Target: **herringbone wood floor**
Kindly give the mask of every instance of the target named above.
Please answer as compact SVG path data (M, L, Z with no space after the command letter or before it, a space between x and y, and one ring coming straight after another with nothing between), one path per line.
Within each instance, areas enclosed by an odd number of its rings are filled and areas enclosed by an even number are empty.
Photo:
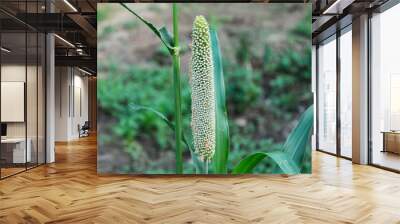
M375 223L400 223L400 175L375 168L366 166L353 165L348 161L317 152L313 153L313 175L281 176L202 177L173 177L97 176L96 171L96 139L92 137L80 141L57 145L56 163L40 167L7 179L0 181L0 223L175 223Z

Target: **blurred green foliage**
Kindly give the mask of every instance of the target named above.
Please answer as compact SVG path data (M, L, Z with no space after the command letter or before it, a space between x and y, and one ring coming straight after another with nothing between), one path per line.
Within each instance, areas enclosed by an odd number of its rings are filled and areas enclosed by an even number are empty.
M257 55L251 51L253 43L250 36L243 33L231 38L237 38L240 46L234 54L234 61L224 60L224 70L231 141L231 151L229 157L229 167L230 171L244 156L256 151L279 150L290 131L295 125L300 114L312 103L311 82L311 45L310 41L311 29L311 12L288 33L288 44L283 48L276 49L264 44L262 55ZM151 107L163 113L168 119L173 120L173 101L171 68L167 50L161 46L152 56L154 64L144 66L134 65L122 68L120 64L112 60L103 60L99 68L104 74L98 81L98 97L101 114L99 122L105 121L104 133L108 135L102 135L100 140L104 147L122 147L133 162L131 166L121 166L119 172L162 173L174 171L174 139L173 134L166 124L151 112L128 110L128 104L135 104ZM190 137L190 116L191 118L189 79L187 74L182 74L182 98L183 102L182 106L185 134ZM267 159L263 164L254 169L258 173L267 173L272 168ZM193 172L189 153L186 149L184 173ZM123 25L127 30L137 25L133 23ZM310 158L305 166L305 171L310 170ZM104 30L103 33L113 32Z
M111 26L107 26L99 33L98 37L102 39L107 37L111 34L116 31L115 27Z
M111 11L110 12L110 7L107 5L105 4L100 7L98 7L97 12L97 18L98 22L105 21L103 20L107 19Z

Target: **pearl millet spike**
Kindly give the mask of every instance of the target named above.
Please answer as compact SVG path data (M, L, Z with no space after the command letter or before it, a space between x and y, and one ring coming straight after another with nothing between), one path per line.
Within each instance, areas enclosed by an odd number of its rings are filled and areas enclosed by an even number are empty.
M208 23L203 16L197 16L194 21L193 25L192 40L192 56L191 63L192 75L191 79L192 97L192 124L191 122L195 150L203 161L208 162L211 160L214 154L216 145L215 134L216 123L215 118L215 102L214 79L213 62L212 58L210 34Z

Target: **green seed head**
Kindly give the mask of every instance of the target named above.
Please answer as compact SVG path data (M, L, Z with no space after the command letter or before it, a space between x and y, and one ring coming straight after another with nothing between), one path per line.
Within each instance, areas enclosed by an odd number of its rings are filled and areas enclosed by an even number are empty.
M202 160L210 161L214 155L215 149L215 104L214 81L213 64L211 48L209 27L206 19L202 16L197 16L193 24L192 41L192 59L191 63L192 75L191 81L192 93L192 129L195 149Z

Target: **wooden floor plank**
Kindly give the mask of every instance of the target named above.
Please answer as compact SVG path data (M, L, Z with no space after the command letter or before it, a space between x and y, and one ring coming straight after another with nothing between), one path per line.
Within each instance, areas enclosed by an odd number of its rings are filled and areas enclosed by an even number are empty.
M238 177L163 177L123 176L98 176L96 172L96 137L88 137L75 142L56 144L56 163L40 167L0 181L0 223L211 223L400 223L400 175L368 166L355 165L348 161L318 152L313 152L313 174L293 176L262 176L246 175Z

